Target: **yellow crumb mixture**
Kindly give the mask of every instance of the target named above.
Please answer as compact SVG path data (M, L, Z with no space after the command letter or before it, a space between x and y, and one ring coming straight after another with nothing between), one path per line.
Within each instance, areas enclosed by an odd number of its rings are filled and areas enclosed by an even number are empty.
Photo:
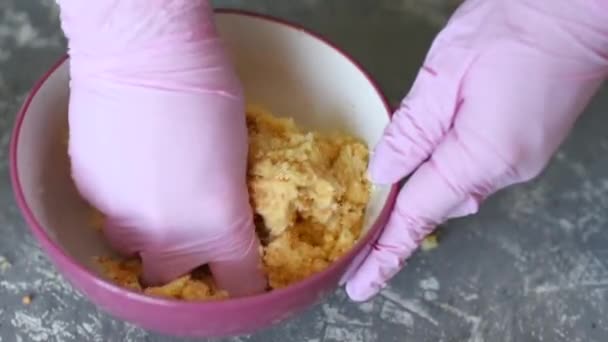
M250 106L247 111L247 122L250 146L248 180L251 202L256 214L256 223L264 248L263 260L271 289L286 287L324 269L350 249L360 236L365 209L370 196L370 184L366 175L368 160L368 147L359 140L344 134L325 134L301 131L292 119L278 118L260 108ZM106 277L122 286L151 295L186 300L203 300L227 298L228 294L217 289L208 272L197 272L178 279L162 287L142 289L139 279L142 264L137 260L120 261L100 257L98 261Z
M142 274L142 265L140 261L136 259L130 260L117 260L105 257L101 257L96 260L105 276L121 286L137 292L142 292L148 295L189 301L200 300L224 299L228 297L228 293L217 288L208 272L197 270L190 274L179 278L163 286L143 288L140 282L140 278Z

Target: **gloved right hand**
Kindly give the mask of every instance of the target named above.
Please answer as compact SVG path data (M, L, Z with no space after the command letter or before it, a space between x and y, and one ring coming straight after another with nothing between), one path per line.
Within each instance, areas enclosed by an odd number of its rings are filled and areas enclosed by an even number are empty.
M353 300L366 300L378 292L404 265L406 259L414 252L426 235L447 219L475 213L482 201L499 189L531 179L540 173L569 132L577 118L608 74L608 2L601 0L467 0L455 13L444 30L436 38L412 89L395 114L373 156L370 169L372 178L376 183L391 184L414 172L401 191L387 226L368 257L347 282L347 292Z
M70 60L69 148L73 177L82 195L108 218L104 232L112 245L125 255L139 254L143 260L144 278L148 285L164 284L208 262L216 282L232 296L242 296L264 291L266 286L246 183L248 143L243 96L241 86L215 29L211 4L205 0L58 0L61 10L62 27L68 39Z

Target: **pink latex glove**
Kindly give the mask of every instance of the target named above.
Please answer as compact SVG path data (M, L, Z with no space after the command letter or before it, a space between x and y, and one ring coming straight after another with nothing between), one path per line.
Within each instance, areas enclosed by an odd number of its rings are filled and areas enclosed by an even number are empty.
M62 27L69 41L71 92L69 108L69 147L73 176L82 195L108 217L104 231L112 246L125 255L139 254L143 261L145 283L152 285L163 284L203 264L209 263L216 282L234 297L263 291L266 287L246 184L246 169L248 146L242 89L215 30L211 5L202 0L98 0L94 1L58 0L61 10Z
M401 191L395 208L383 233L368 257L347 282L346 290L353 300L365 300L376 294L404 265L405 260L415 251L423 239L445 220L475 213L483 200L501 188L532 179L542 171L606 76L608 69L608 5L606 1L576 0L470 0L463 3L434 42L411 91L395 114L372 158L370 173L374 182L391 184L414 172Z

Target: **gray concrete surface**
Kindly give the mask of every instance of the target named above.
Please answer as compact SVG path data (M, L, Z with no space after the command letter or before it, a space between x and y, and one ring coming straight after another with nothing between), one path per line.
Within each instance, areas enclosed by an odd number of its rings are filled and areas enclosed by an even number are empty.
M349 302L341 290L323 304L291 321L257 335L223 340L229 342L331 342L452 341L457 342L608 341L608 233L605 229L608 219L608 92L604 89L588 110L547 171L534 183L509 189L492 198L477 216L452 222L442 229L440 248L431 252L418 254L382 294L369 303L358 305ZM7 146L13 118L24 95L35 79L65 51L55 8L50 1L20 0L0 0L0 256L9 263L0 262L0 342L27 341L178 341L144 331L103 314L69 287L53 269L28 232L14 204L8 179ZM444 0L302 0L298 1L226 0L216 1L218 5L258 10L292 20L323 34L351 53L371 71L393 102L397 103L409 86L428 45L455 3ZM33 303L24 306L21 301L26 294L33 294Z

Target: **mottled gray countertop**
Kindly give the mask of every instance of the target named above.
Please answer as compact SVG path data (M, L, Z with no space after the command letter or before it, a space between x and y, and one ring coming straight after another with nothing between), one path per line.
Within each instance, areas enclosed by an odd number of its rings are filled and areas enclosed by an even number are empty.
M509 189L492 198L477 216L452 222L443 229L439 249L413 256L408 266L382 294L369 303L358 305L349 302L341 290L323 304L287 323L256 335L224 340L234 342L315 342L468 341L472 342L583 341L608 341L608 329L608 218L608 92L604 89L578 124L574 132L546 172L534 183ZM0 0L0 257L0 342L27 341L177 341L144 331L109 317L72 290L53 269L28 232L13 201L7 170L7 146L14 116L28 88L65 51L55 8L51 1L21 0ZM264 0L217 0L218 5L258 10L298 22L326 36L351 53L370 70L394 104L404 95L429 44L455 3L444 0L320 0L281 1ZM31 305L23 305L22 296L33 294Z

